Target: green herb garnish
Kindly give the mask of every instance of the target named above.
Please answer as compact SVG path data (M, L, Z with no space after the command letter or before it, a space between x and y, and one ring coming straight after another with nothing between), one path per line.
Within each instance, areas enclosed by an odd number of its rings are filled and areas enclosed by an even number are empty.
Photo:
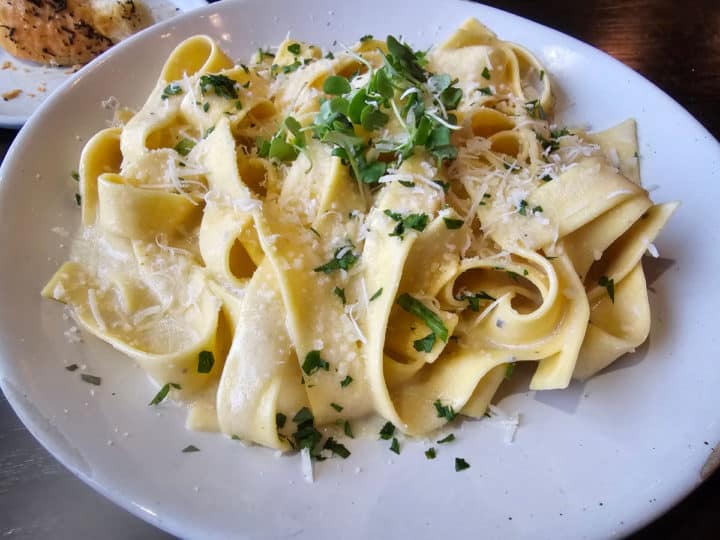
M182 86L173 83L166 86L163 90L161 97L162 100L165 100L172 96L178 95L183 93Z
M347 375L340 383L341 387L346 387L350 384L352 383L353 379L350 375Z
M383 291L383 288L379 288L369 299L369 302L371 302L375 300L381 296Z
M287 418L285 414L281 413L276 413L276 425L278 429L279 429L283 428L286 422Z
M96 376L83 373L82 375L81 373L81 379L85 382L94 385L98 386L101 385L101 377Z
M455 434L451 433L445 437L444 438L437 441L438 444L446 444L451 442L455 440L456 439Z
M470 465L467 461L462 458L457 458L456 456L455 461L455 471L458 472L470 468Z
M432 332L425 337L420 339L414 340L413 345L414 349L419 352L431 353L431 352L436 340L436 335Z
M214 355L212 351L203 350L199 353L198 358L198 362L197 373L210 373L215 362Z
M187 138L183 138L173 148L176 152L182 156L187 156L197 143Z
M200 77L200 89L203 95L205 95L211 90L213 90L216 96L231 99L237 99L236 81L233 80L224 75L212 74L208 74Z
M429 218L427 214L410 214L404 217L399 213L386 209L383 213L397 223L394 230L389 236L396 236L402 239L407 229L412 229L421 232L426 228Z
M464 221L460 219L447 218L445 217L444 216L443 220L448 230L449 229L457 229L461 228L464 223Z
M345 290L344 288L340 288L336 286L333 291L335 295L339 297L341 300L343 305L346 305L347 302L345 294Z
M442 405L441 401L438 398L433 404L436 410L438 418L445 418L449 422L456 418L457 414L451 405Z
M343 408L341 405L334 403L330 403L330 406L335 410L338 412L342 412Z
M302 365L302 370L306 375L310 375L316 372L321 369L329 372L329 363L321 358L319 350L314 350L309 352L306 356L304 361Z
M601 276L599 279L598 284L602 287L606 288L608 295L610 298L612 303L614 303L615 290L614 287L614 279L610 278L610 279L606 276Z
M352 250L353 246L349 245L336 249L333 258L328 262L318 267L314 268L314 271L329 274L337 270L349 270L357 262L358 257Z
M351 455L351 452L342 444L335 441L333 437L329 437L323 446L323 450L324 449L330 450L333 454L337 455L342 458L345 459Z
M182 453L189 453L196 452L200 451L200 449L193 445L189 445L182 449Z
M287 46L287 50L291 53L295 55L296 55L300 54L301 50L301 45L298 43L294 43Z
M150 405L156 405L162 402L167 396L171 388L181 389L180 385L176 383L165 383L157 393L149 404Z
M395 431L395 427L392 423L388 421L381 429L379 433L381 439L385 440L389 440L393 435Z
M448 336L448 331L442 320L437 314L420 301L405 292L396 301L399 306L408 312L423 320L423 321L433 333L433 334L444 342L447 342Z
M400 453L400 448L398 439L395 437L393 437L390 448L391 451L399 455Z
M432 447L425 451L425 455L427 459L432 460L430 459L435 459L437 455L436 450L436 449Z
M489 71L487 67L484 67L481 73L481 76L487 80L490 80L491 76Z

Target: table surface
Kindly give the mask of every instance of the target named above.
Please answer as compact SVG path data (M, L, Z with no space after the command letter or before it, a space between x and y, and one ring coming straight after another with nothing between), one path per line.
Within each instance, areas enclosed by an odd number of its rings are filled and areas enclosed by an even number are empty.
M623 2L608 0L586 0L580 8L568 1L540 2L533 0L484 0L486 4L526 17L578 38L607 52L651 80L691 112L716 138L720 138L720 2L716 0L627 0ZM161 539L170 537L114 505L72 475L40 446L15 416L4 397L0 394L0 535L4 538L124 538ZM716 472L709 480L670 512L633 536L631 540L647 540L661 537L673 540L717 538L720 522L720 473ZM12 130L0 130L0 160L4 156L16 133Z

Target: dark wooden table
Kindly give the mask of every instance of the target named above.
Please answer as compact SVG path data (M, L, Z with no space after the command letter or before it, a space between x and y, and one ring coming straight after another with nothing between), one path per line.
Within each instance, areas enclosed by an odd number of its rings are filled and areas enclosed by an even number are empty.
M601 0L542 2L535 0L485 0L486 4L532 19L583 40L609 53L651 80L690 111L716 138L720 138L720 0L635 0L617 1ZM13 414L4 397L0 396L0 536L12 538L38 538L73 539L78 538L159 539L169 537L112 504L76 479L52 458L32 437ZM720 475L716 472L708 481L673 510L633 536L632 540L648 540L657 538L705 540L719 538L720 532ZM17 131L0 129L0 159L4 156Z

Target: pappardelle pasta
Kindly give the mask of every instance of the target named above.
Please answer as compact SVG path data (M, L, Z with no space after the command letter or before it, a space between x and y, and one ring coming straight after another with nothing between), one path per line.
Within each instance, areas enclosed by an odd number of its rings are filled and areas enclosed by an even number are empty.
M374 413L407 435L422 436L460 416L482 417L515 362L535 362L531 390L565 389L573 377L585 380L646 340L651 313L641 259L676 207L675 203L654 205L640 183L636 127L632 119L597 134L552 123L552 79L535 57L521 46L502 40L475 19L469 19L445 43L423 53L389 35L383 42L366 35L350 49L324 55L318 47L288 39L273 52L260 50L248 65L235 63L207 36L190 37L173 50L145 104L137 112L119 111L117 126L100 131L84 146L79 165L82 224L70 256L46 285L42 295L68 304L81 327L134 359L162 388L153 404L168 396L190 404L188 424L277 449L306 449L315 458L349 452L332 438L323 444L317 426L348 422Z

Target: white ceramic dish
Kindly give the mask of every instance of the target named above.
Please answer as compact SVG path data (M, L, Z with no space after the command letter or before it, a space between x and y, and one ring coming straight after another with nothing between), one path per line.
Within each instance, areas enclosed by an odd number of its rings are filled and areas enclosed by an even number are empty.
M417 0L410 11L386 0L339 4L334 0L303 1L252 0L245 2L224 2L175 18L135 37L98 59L56 92L20 132L0 171L0 246L0 381L3 391L27 427L59 460L90 485L135 514L177 535L198 538L463 538L481 534L487 538L606 538L626 535L671 507L713 470L713 448L720 439L717 313L718 289L712 284L719 265L720 228L713 223L720 194L720 146L700 124L656 87L605 54L548 28L478 4ZM662 259L647 261L654 324L648 344L590 382L553 393L509 392L500 405L522 415L515 443L506 446L501 429L487 422L464 422L453 446L442 447L436 461L425 460L423 443L406 443L399 457L373 440L355 440L347 461L330 460L316 466L316 483L304 483L298 456L276 457L272 451L243 445L216 435L187 432L183 427L184 411L167 405L153 410L146 405L154 391L138 367L94 338L70 345L62 333L69 327L59 304L41 299L38 291L67 255L68 240L49 231L55 226L74 231L79 219L71 173L84 142L110 118L99 102L111 95L135 107L143 101L169 51L183 38L202 31L215 37L234 55L243 59L259 46L278 43L287 34L326 46L334 40L350 42L364 34L401 34L417 47L437 42L471 14L485 22L502 37L523 43L538 55L558 82L561 119L601 129L633 115L639 120L642 170L646 184L660 186L652 195L657 201L682 200L683 204L657 242ZM104 380L101 387L87 385L62 365L76 362ZM452 469L455 455L467 459L473 468L458 474ZM202 452L181 454L187 444L195 444Z
M71 68L64 67L56 68L19 60L0 48L0 95L17 89L23 92L16 97L7 101L0 99L0 127L15 128L22 126L29 117L44 101L51 93L71 76L75 71ZM206 5L205 0L146 0L146 4L151 10L156 21L163 21L174 16L179 12L185 12Z

